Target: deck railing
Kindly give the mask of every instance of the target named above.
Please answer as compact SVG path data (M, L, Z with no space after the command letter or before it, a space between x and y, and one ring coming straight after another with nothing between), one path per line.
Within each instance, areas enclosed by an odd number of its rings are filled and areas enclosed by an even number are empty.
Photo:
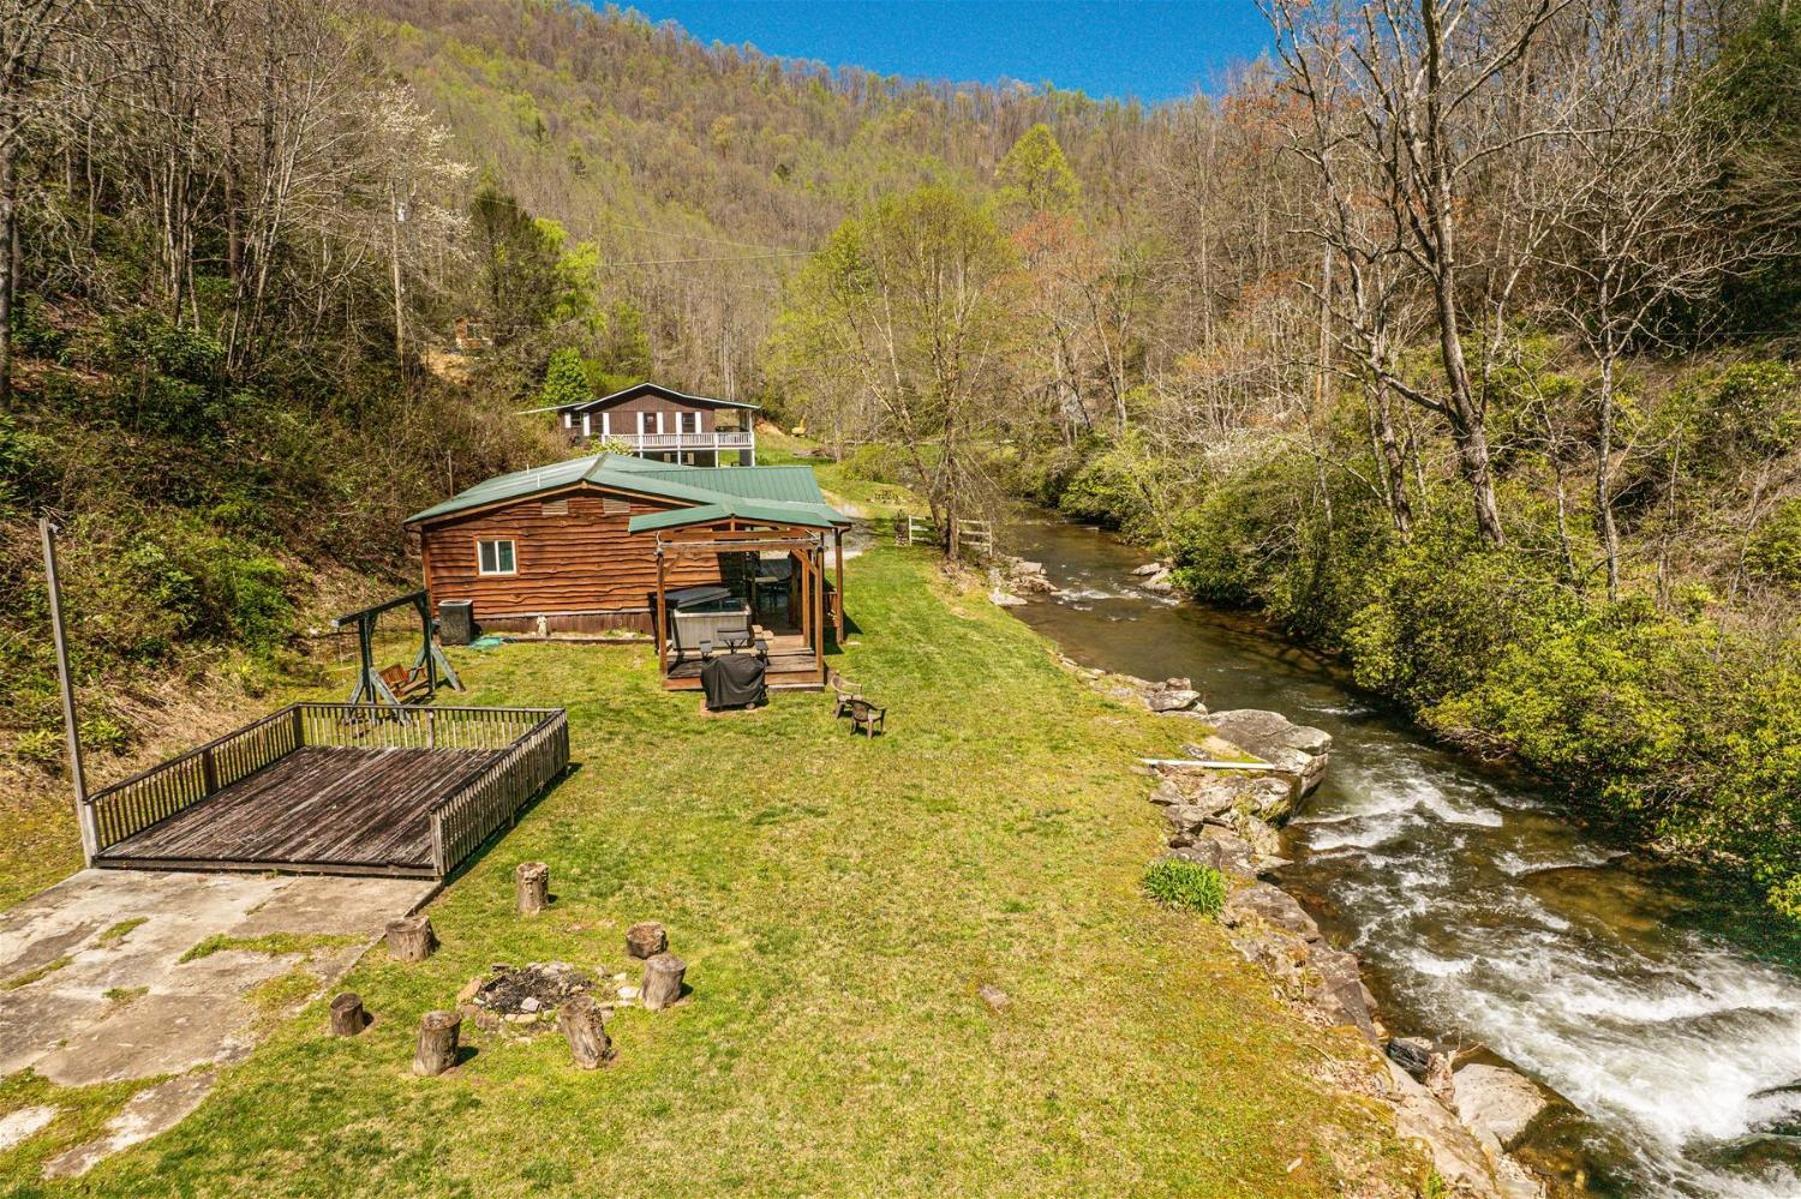
M553 709L367 705L324 703L295 704L303 731L301 745L355 748L456 749L477 750L504 749L534 729Z
M292 706L95 793L87 799L94 816L98 852L202 800L298 749L300 732L295 710Z
M500 757L431 812L434 862L449 861L439 872L447 873L568 763L567 719L562 709L439 707L298 703L90 795L98 853L190 807L304 747L505 751ZM511 807L500 810L507 798L517 796Z
M435 869L441 878L472 854L501 824L512 821L521 807L567 767L569 759L569 739L566 713L561 709L536 712L542 719L527 734L477 776L431 810L432 855Z

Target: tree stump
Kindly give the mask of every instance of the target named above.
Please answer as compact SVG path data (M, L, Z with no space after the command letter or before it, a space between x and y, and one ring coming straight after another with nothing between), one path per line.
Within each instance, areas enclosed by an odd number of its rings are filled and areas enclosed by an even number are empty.
M417 1047L412 1069L416 1074L428 1077L439 1075L456 1064L461 1016L455 1011L435 1010L425 1013L421 1020Z
M528 861L519 864L515 873L517 908L520 915L534 915L543 911L549 904L548 886L550 874L548 864Z
M330 1004L330 1033L335 1036L356 1036L362 1031L368 1022L362 1002L358 995L349 992L337 995Z
M566 1001L559 1010L558 1025L568 1043L576 1065L583 1069L594 1069L610 1059L612 1055L610 1039L604 1028L602 1010L590 994L579 994Z
M397 960L409 962L423 961L430 956L437 944L433 929L428 918L424 916L403 917L388 923L386 930L386 943L389 951Z
M646 1010L656 1011L668 1007L681 997L685 963L674 955L664 952L653 956L646 961L640 997Z
M647 959L667 951L668 945L665 928L660 923L649 921L633 924L626 934L626 945L628 953L632 958Z

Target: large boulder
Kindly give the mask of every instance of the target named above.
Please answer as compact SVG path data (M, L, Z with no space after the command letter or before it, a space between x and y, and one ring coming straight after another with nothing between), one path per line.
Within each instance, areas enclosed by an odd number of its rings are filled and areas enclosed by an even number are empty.
M1495 1199L1503 1193L1497 1186L1489 1156L1473 1134L1423 1086L1398 1066L1391 1064L1390 1071L1396 1114L1396 1132L1403 1139L1417 1141L1423 1145L1437 1173L1453 1194L1466 1195L1474 1199Z
M1458 1116L1480 1136L1489 1134L1504 1148L1510 1148L1519 1141L1528 1126L1550 1103L1538 1085L1517 1072L1503 1067L1478 1063L1463 1066L1453 1073L1453 1097Z
M1205 709L1201 705L1201 695L1199 691L1185 685L1176 686L1177 680L1171 680L1150 690L1143 699L1147 707L1153 712L1161 714L1195 711L1204 713ZM1187 680L1180 680L1184 685Z
M1251 846L1229 830L1209 824L1188 837L1173 840L1172 855L1215 868L1228 875L1247 880L1255 879L1258 869L1257 857Z
M1331 736L1321 729L1296 725L1280 713L1257 709L1236 709L1210 713L1208 721L1218 735L1294 779L1295 796L1304 796L1316 788L1326 769L1331 743Z
M1322 943L1313 946L1309 962L1310 974L1307 1001L1316 1012L1332 1024L1352 1024L1372 1044L1379 1044L1379 1038L1370 1008L1368 993L1362 982L1358 961L1352 953L1330 948Z
M1269 884L1259 882L1236 890L1228 897L1220 915L1222 924L1234 928L1254 919L1299 936L1310 943L1320 940L1320 931L1316 923L1294 899L1285 892Z

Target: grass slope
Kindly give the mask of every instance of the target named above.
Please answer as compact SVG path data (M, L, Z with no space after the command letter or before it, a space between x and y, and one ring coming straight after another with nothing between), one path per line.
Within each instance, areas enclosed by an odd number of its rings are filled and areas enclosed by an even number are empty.
M1097 696L1057 666L1034 633L973 595L951 594L924 552L882 548L854 562L846 594L860 631L842 663L890 712L888 737L852 738L822 695L784 694L759 713L705 717L696 695L665 695L642 648L517 645L463 658L477 703L567 704L577 768L432 907L443 948L424 965L400 965L376 948L349 980L377 1020L356 1040L327 1039L322 1003L282 1028L176 1131L99 1166L81 1192L117 1195L989 1195L1078 1194L1293 1196L1385 1193L1414 1166L1367 1108L1316 1083L1354 1050L1286 1015L1209 920L1157 908L1139 889L1159 831L1134 757L1171 746L1178 732ZM690 1001L660 1015L626 1009L609 1022L619 1061L593 1074L575 1071L558 1036L519 1044L463 1026L475 1053L450 1076L420 1081L407 1072L418 1018L492 963L554 959L624 971L623 930L646 917L665 921L694 991ZM0 1191L73 1193L35 1180L37 1163L67 1141L52 1131L0 1158ZM553 908L529 922L512 915L512 868L527 858L551 864ZM0 1088L0 1108L46 1099L41 1082ZM992 1012L976 994L984 982L1003 987L1012 1003Z

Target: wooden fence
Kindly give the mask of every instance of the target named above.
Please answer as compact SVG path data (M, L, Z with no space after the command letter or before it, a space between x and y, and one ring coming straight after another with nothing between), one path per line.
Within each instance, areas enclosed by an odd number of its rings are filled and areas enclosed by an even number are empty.
M995 543L992 522L983 519L954 518L953 550L958 553L970 552L984 558L993 556ZM896 541L898 545L939 545L937 526L932 521L909 514L895 517L894 525Z
M432 858L441 876L451 870L568 764L569 744L566 713L561 709L439 707L298 703L93 794L88 801L94 815L96 854L196 804L304 747L335 748L505 751L502 756L431 809Z

